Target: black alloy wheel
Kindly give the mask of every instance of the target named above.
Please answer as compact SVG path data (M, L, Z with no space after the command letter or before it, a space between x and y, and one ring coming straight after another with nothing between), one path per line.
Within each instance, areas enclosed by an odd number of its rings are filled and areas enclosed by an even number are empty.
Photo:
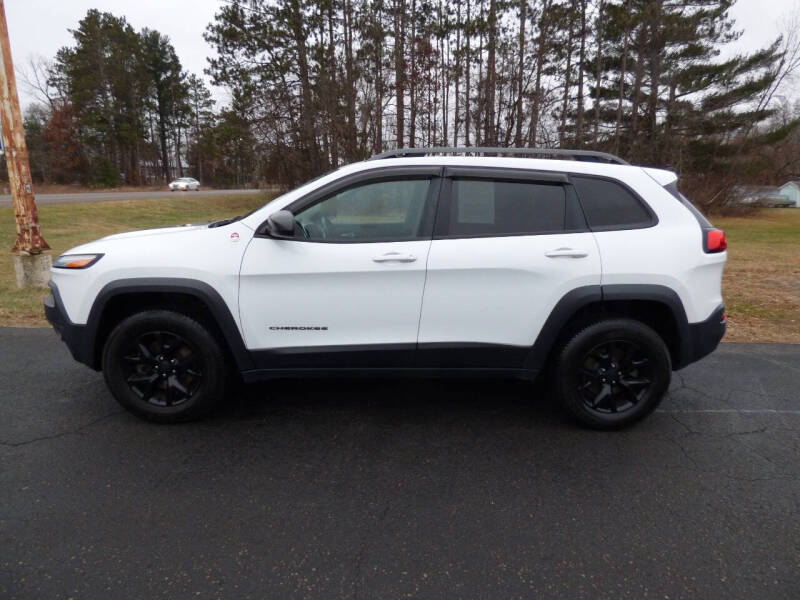
M668 389L671 377L671 359L668 348L658 333L640 321L623 318L611 318L590 324L570 337L562 346L558 356L556 372L559 395L563 406L574 418L595 429L614 429L623 427L644 418L658 406Z
M125 381L133 392L146 403L164 407L175 406L190 400L202 383L202 363L200 354L184 339L178 335L167 331L152 331L138 336L131 345L128 353L123 357Z
M179 422L198 418L210 410L225 394L227 362L220 344L204 325L186 315L167 310L155 309L137 313L126 318L114 328L103 347L102 366L107 385L118 402L131 412L148 419L161 422Z
M623 412L632 408L643 399L652 383L651 363L640 347L632 341L620 339L602 343L586 354L579 375L580 381L577 388L587 409L603 414Z

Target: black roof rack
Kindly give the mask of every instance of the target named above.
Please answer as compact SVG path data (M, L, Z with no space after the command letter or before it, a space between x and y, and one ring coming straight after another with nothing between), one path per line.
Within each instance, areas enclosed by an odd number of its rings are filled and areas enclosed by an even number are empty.
M595 162L624 165L630 165L626 161L614 155L600 151L538 148L469 147L429 147L427 148L402 148L388 151L372 156L370 160L415 156L459 154L505 156L532 156L548 158L559 158L566 157L576 161Z

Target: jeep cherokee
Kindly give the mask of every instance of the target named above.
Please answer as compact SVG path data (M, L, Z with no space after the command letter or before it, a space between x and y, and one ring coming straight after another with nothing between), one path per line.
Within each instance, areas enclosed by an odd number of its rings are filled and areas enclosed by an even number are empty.
M222 398L230 371L238 371L246 382L273 377L302 377L332 374L497 375L533 379L539 372L549 374L563 406L584 425L608 429L630 424L653 411L668 389L671 373L714 351L725 331L725 315L720 288L727 247L724 233L711 225L678 190L674 172L631 165L612 155L587 151L479 148L424 148L392 151L339 169L279 197L246 216L211 223L122 233L74 248L54 261L45 312L76 360L102 372L113 395L126 409L152 420L168 422L200 417Z

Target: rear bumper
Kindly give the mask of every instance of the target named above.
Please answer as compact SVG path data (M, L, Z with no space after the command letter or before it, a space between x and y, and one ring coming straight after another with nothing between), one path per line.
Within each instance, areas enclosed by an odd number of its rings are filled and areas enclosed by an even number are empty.
M673 368L677 370L697 361L712 353L717 347L726 332L725 307L720 305L709 318L701 322L688 324L686 333L684 337L680 363Z
M91 340L85 325L77 325L71 322L64 308L57 286L52 281L48 284L52 292L44 299L44 310L46 318L67 346L75 360L96 369Z

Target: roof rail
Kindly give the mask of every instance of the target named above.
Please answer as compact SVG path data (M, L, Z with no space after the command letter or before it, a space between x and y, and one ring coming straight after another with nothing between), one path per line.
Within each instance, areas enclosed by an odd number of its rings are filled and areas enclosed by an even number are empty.
M369 160L374 160L415 156L458 154L489 155L501 156L505 155L516 156L532 156L548 158L557 158L566 157L578 161L611 163L609 164L630 165L626 161L612 154L590 150L580 150L537 148L470 147L430 147L426 148L402 148L391 150L372 156Z

